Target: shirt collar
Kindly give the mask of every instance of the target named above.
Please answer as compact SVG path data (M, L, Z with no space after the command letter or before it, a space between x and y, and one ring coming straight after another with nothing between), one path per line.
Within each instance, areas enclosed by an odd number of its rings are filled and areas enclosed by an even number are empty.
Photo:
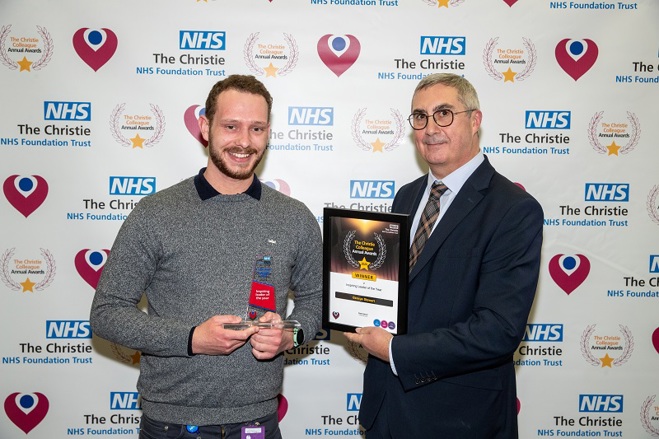
M429 171L427 186L430 188L434 182L439 180L443 182L451 192L455 194L459 191L466 181L484 160L484 156L482 152L479 152L476 156L462 166L451 173L442 179L438 179Z
M195 177L194 180L195 187L200 198L204 201L218 195L222 195L216 189L212 187L205 177L204 173L207 167L203 167ZM256 175L254 175L252 183L244 193L257 200L260 200L262 191L261 184Z

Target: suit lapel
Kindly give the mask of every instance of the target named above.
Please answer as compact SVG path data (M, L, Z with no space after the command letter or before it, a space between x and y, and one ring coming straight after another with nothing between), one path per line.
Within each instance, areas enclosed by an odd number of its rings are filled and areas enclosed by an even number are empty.
M488 187L494 171L487 158L474 172L467 180L451 204L438 225L427 241L414 267L409 275L409 282L411 282L418 273L421 272L449 235L464 219L481 200L484 196L482 191ZM417 201L414 208L418 207L419 201Z

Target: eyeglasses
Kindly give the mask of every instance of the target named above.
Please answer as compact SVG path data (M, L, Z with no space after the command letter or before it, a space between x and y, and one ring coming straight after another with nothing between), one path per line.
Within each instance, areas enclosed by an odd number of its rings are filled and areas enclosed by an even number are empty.
M476 109L471 109L458 112L454 112L449 109L441 109L436 111L432 114L432 118L437 125L441 127L445 127L449 126L453 123L455 115L474 111ZM426 128L429 120L430 116L424 113L419 112L411 114L408 118L409 123L414 130L421 130Z

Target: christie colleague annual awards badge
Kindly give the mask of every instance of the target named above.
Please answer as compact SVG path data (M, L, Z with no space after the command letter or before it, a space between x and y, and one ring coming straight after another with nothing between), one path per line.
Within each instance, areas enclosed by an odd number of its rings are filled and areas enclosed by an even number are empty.
M343 331L354 331L357 327L378 326L396 335L406 332L407 302L406 290L409 231L407 225L408 216L404 215L326 208L324 212L324 271L323 326Z
M387 255L387 248L382 234L374 232L372 237L357 236L357 230L351 230L345 234L343 242L343 251L345 259L350 265L359 270L352 273L352 278L363 279L373 281L377 281L377 276L374 272L383 266Z

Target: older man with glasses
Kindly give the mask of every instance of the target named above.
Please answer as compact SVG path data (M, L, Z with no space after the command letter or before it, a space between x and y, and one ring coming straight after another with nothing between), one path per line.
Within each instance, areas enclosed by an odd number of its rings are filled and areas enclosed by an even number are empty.
M522 339L538 282L544 213L539 203L521 188L497 172L479 149L479 132L483 116L476 91L469 81L458 75L441 73L424 77L414 91L409 122L413 129L416 149L429 168L429 172L398 190L391 210L414 217L410 232L410 269L408 283L408 332L394 336L382 328L365 327L345 336L369 351L360 410L360 422L366 430L367 439L404 438L510 439L518 437L516 387L513 354Z

